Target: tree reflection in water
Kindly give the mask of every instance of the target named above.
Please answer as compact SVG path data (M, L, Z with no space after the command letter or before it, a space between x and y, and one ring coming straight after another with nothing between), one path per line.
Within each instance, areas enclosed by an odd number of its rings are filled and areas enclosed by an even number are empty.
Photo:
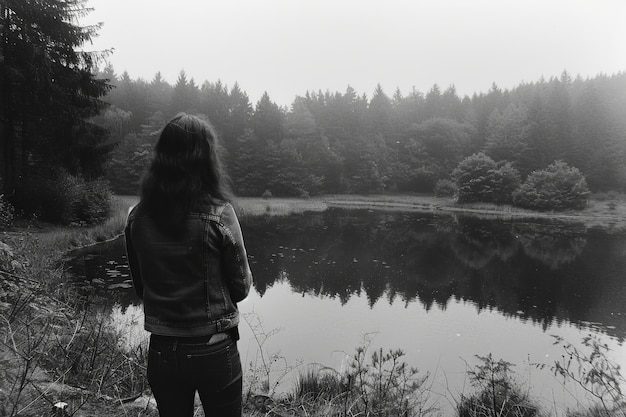
M255 287L261 295L278 280L287 280L295 292L317 296L338 298L344 304L353 296L366 296L371 307L383 296L391 302L399 297L407 304L418 301L428 310L434 305L444 308L453 298L472 302L480 309L496 309L504 314L531 320L546 327L554 322L571 321L576 324L601 323L605 331L622 339L626 334L626 324L620 306L626 299L621 277L625 264L623 253L626 242L626 236L612 236L577 225L552 222L521 222L489 220L465 216L437 216L420 213L388 213L364 210L335 210L319 213L302 214L283 217L247 218L244 225L249 253L254 256Z
M586 230L583 226L553 222L502 221L463 216L435 215L421 213L331 209L326 212L244 218L242 224L255 278L255 289L261 297L276 283L288 281L293 292L311 296L336 298L345 305L351 297L365 297L371 308L381 298L390 303L401 299L405 305L418 302L428 311L435 306L444 310L452 299L473 303L479 309L494 309L505 315L540 324L545 328L556 322L569 322L582 327L591 325L622 341L626 335L626 314L622 313L626 297L623 275L626 270L626 236L608 234L595 230ZM112 293L123 309L138 302L130 289L114 288L116 284L130 282L125 265L123 240L119 240L112 244L74 254L72 265L87 289L105 296Z
M574 261L582 252L586 244L585 231L584 227L580 225L572 225L566 226L555 224L544 225L528 224L523 224L514 226L513 230L518 236L526 255L531 258L539 261L555 270Z

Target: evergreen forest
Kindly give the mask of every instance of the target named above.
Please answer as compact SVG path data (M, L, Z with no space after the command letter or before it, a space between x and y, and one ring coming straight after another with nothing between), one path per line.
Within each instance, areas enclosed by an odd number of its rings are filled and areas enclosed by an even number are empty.
M109 142L115 145L105 170L114 190L119 193L135 195L160 129L169 118L181 111L206 117L215 127L220 137L228 170L236 193L243 196L271 195L305 197L330 193L431 193L440 180L452 180L453 171L465 159L480 152L500 166L506 164L519 172L521 179L558 161L580 170L592 192L626 191L626 74L600 75L590 79L574 78L565 71L559 76L522 84L510 90L503 90L494 84L489 92L459 97L453 85L443 90L436 84L427 92L411 91L406 94L398 89L389 96L379 85L369 94L355 91L349 85L344 92L308 92L296 97L288 108L277 105L267 92L254 104L240 85L227 86L220 81L197 83L181 71L174 86L166 83L158 71L151 81L130 78L126 72L118 76L108 64L98 76L114 86L103 99L109 105L94 121L109 131Z

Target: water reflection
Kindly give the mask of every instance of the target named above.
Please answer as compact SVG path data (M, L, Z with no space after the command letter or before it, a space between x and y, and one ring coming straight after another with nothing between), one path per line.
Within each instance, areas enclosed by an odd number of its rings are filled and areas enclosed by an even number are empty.
M319 214L294 215L287 218L266 217L246 220L245 230L255 274L255 286L260 295L286 276L294 292L336 298L344 305L352 296L366 297L370 306L385 296L390 303L398 297L407 304L418 301L428 310L435 305L444 310L451 300L471 301L480 309L496 309L504 314L530 320L547 328L553 322L569 321L583 327L595 322L605 332L622 340L626 334L626 321L622 311L626 295L623 284L625 260L626 237L608 235L579 226L547 222L537 223L497 222L462 216L426 216L412 213L388 214L363 210L352 211L332 210Z
M255 290L261 297L275 284L287 281L293 292L310 296L337 299L344 305L353 297L364 297L370 307L382 299L390 304L399 299L407 306L417 301L429 312L434 306L444 311L452 300L470 302L479 309L494 309L505 315L536 323L546 328L555 323L570 322L581 327L591 327L622 340L626 335L626 316L623 310L626 294L623 283L626 266L626 236L605 234L582 226L552 222L528 222L496 221L464 216L438 216L419 213L388 213L375 211L334 209L321 213L296 214L286 217L244 218L243 226L255 279ZM108 245L75 254L72 264L77 274L85 279L85 285L103 294L114 293L122 309L138 302L130 289L130 279L125 261L122 239Z
M139 301L133 291L129 268L126 261L124 240L120 238L114 241L81 249L70 253L67 260L67 266L77 279L77 283L84 295L90 298L94 303L96 299L103 299L107 301L105 305L118 306L121 314L125 314L128 307L139 305Z
M546 225L521 224L515 226L513 229L520 241L525 254L531 259L535 259L554 270L556 270L573 262L582 252L586 245L585 230L583 226L571 225L566 226L550 224Z

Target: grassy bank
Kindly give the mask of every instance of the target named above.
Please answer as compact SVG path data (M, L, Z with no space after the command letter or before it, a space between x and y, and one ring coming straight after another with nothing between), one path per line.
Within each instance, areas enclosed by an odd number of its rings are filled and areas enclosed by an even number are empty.
M54 403L65 402L75 415L107 415L94 410L117 409L114 404L146 386L142 375L143 355L126 352L122 355L118 347L120 336L107 321L93 291L80 286L69 277L64 261L67 251L114 239L123 229L129 202L123 199L115 199L109 220L95 227L62 227L24 219L17 220L13 227L0 233L0 240L5 244L0 269L2 280L0 293L0 416L37 416L52 415ZM111 415L120 415L118 410Z
M107 241L121 235L129 208L138 200L134 197L117 197L109 221L94 227L61 227L21 220L12 229L1 232L0 238L11 250L12 261L1 270L0 311L0 416L48 416L54 404L60 401L68 403L69 410L76 416L156 415L155 410L147 406L145 371L145 346L130 352L119 350L121 335L104 319L94 294L72 285L63 261L69 250ZM247 416L354 416L377 415L437 416L436 405L429 402L426 379L402 361L402 352L398 350L371 352L365 347L356 347L351 367L344 373L324 369L306 368L290 395L274 398L258 392L246 396ZM264 215L278 216L309 211L324 211L331 207L424 211L455 214L460 212L478 216L521 217L534 218L553 217L616 230L625 230L626 198L613 196L594 199L585 211L573 213L536 213L519 211L510 207L456 205L452 200L423 196L338 196L312 198L308 200L243 198L236 201L237 210L242 217ZM558 416L541 410L528 399L511 390L508 395L484 397L484 375L492 374L491 384L498 383L505 387L512 375L506 365L490 357L485 357L480 368L471 370L479 383L466 399L458 399L459 415L465 417L492 416L510 417L525 416ZM584 383L592 382L591 389L598 389L598 410L567 413L568 417L591 417L626 416L624 397L618 387L624 382L619 370L603 359L601 348L596 346L598 354L592 357L579 355L579 370L567 368L565 364L554 371ZM520 414L518 406L503 414L504 404L514 404L536 411L532 414ZM569 358L576 358L577 352L569 351Z
M393 211L412 211L454 215L459 214L487 218L510 219L552 219L567 222L581 223L588 227L594 227L616 232L626 231L626 195L618 194L598 194L591 197L585 210L573 210L558 212L540 212L522 209L508 205L499 205L479 203L459 204L451 198L440 198L429 195L330 195L315 197L306 200L274 198L270 199L252 198L241 198L236 201L242 216L253 215L284 215L309 211L323 211L331 207Z
M589 227L598 227L609 230L620 231L626 231L626 195L620 194L597 194L590 198L587 207L582 210L570 210L559 212L540 212L523 209L508 205L500 205L480 203L458 204L453 198L439 198L428 195L405 195L401 196L389 195L357 196L326 196L320 199L329 207L360 208L392 210L402 210L469 215L488 218L523 219L550 219L582 223Z

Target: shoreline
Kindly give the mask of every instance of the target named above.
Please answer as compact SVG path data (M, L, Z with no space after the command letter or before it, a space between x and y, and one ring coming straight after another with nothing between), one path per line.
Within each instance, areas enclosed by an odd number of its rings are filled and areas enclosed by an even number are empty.
M552 220L565 222L580 223L589 228L598 228L613 232L626 232L626 196L620 196L610 199L590 199L587 209L578 211L548 212L541 212L523 209L507 205L500 206L492 204L479 203L458 205L452 198L442 198L426 195L325 195L304 200L295 198L274 198L266 199L251 197L242 197L237 199L237 207L243 216L272 215L286 215L307 212L322 212L330 208L369 209L391 211L417 211L437 214L464 215L495 219Z

